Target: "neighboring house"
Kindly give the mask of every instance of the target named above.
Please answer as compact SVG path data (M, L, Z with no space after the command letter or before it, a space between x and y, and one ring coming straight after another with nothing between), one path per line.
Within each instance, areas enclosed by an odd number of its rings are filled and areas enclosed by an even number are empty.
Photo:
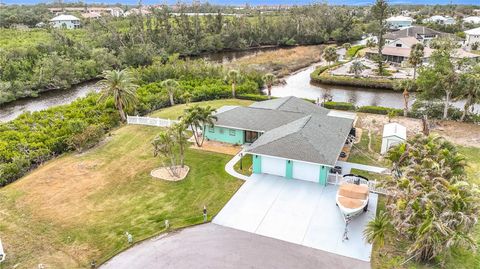
M387 23L389 28L393 30L402 29L407 27L411 27L414 20L410 17L404 16L395 16L387 19L386 20Z
M96 12L89 12L85 13L82 13L81 16L86 19L97 19L101 17L101 14Z
M335 166L353 126L355 114L350 114L343 116L304 100L294 97L287 97L254 103L248 107L223 107L216 114L217 119L214 126L206 126L205 135L207 139L233 144L245 144L245 154L252 154L253 164L253 173L265 173L290 178L311 181L326 184L330 169Z
M447 16L435 15L431 17L423 20L424 23L434 23L444 25L452 25L456 23L455 19L451 17Z
M383 57L386 61L394 63L401 63L409 59L411 48L414 44L421 43L416 38L408 36L409 37L404 37L393 40L386 44L382 50ZM366 56L370 58L374 55L378 55L378 50L375 48L369 48L365 50ZM425 46L424 53L424 57L423 61L427 62L433 51L433 50Z
M480 24L480 16L469 16L471 17L467 17L463 19L463 22L466 23L476 24Z
M60 15L55 17L50 20L52 27L56 28L60 28L73 29L80 28L80 19L72 15Z
M438 31L422 26L413 26L395 32L387 33L384 37L387 43L395 40L399 38L409 37L413 37L422 43L427 44L431 40L435 38L442 37L450 37L455 38L455 36L450 34Z
M106 14L110 15L114 17L118 17L123 16L123 9L122 9L118 7L52 7L54 8L49 8L49 11L54 14L57 15L61 14L65 12L74 12L85 13L89 13L93 12L101 14Z
M465 43L466 46L470 46L474 44L475 43L479 43L480 45L480 27L477 28L465 31L466 36Z

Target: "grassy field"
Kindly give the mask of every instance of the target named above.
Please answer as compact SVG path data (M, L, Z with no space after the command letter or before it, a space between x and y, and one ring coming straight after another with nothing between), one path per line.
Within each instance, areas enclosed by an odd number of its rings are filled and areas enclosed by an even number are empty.
M235 67L252 67L268 72L273 72L277 77L282 77L307 66L320 61L324 46L322 44L317 46L302 46L290 48L286 48L270 51L261 52L254 56L242 58L231 63L228 65Z
M151 170L162 165L162 160L153 157L150 142L161 129L155 127L129 125L115 130L102 144L83 154L67 154L47 163L16 182L0 189L0 224L1 238L8 256L3 268L36 268L39 263L45 264L47 268L86 268L93 259L100 263L127 247L125 232L131 232L136 242L165 231L164 220L169 219L172 228L179 228L203 222L202 211L203 205L207 206L210 218L218 212L240 186L242 182L228 175L224 170L224 166L231 156L190 149L186 153L186 163L191 169L186 179L179 182L169 182L153 179L149 174ZM180 115L184 104L157 112L159 116L166 115ZM224 104L243 104L243 101L222 100L208 103L220 106Z
M184 113L184 110L190 106L197 104L202 107L209 106L216 109L226 105L237 106L247 106L253 103L253 101L236 99L219 99L221 100L216 100L200 102L196 103L191 103L187 106L186 104L179 105L165 109L159 110L154 112L149 116L169 119L176 119Z
M364 164L368 165L381 166L385 164L379 160L380 155L379 154L381 146L381 136L377 134L371 133L371 148L374 152L370 152L368 148L369 138L367 129L362 135L359 143L353 145L352 149L349 156L348 161L349 162Z
M11 29L0 28L0 48L26 48L35 47L40 44L52 41L52 36L47 29L27 29L23 30ZM74 30L63 30L61 31L71 38L78 41L83 40L88 43L88 40L84 40L87 31L83 29L76 29Z

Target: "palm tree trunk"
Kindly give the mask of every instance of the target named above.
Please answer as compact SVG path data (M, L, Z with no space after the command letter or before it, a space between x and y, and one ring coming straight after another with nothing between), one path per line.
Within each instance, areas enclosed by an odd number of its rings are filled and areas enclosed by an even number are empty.
M267 85L268 93L268 97L270 100L271 96L271 90L272 86L270 83L269 85Z
M126 122L126 117L125 112L124 112L122 103L120 101L118 96L117 95L116 101L116 105L120 115L121 119L122 122Z
M417 67L415 64L414 69L413 78L415 81L416 77L416 71Z
M235 98L236 96L236 83L234 82L232 82L232 97Z
M464 108L462 115L460 119L460 121L464 121L465 118L471 105L471 101L472 97L470 96L469 95L465 103Z
M404 89L403 95L404 99L404 115L406 118L408 114L408 110L409 92L406 90L408 89Z
M199 141L198 139L198 135L196 129L196 125L195 127L192 123L190 126L190 127L192 130L195 141L197 146L200 147Z
M174 92L170 93L169 91L169 97L171 106L174 106L175 105L173 93Z
M205 137L205 128L203 128L202 135L202 139L201 139L199 147L200 146L201 147L203 145Z
M448 108L449 108L451 92L448 89L446 92L446 96L444 105L443 118L441 119L445 119L444 120L448 118Z

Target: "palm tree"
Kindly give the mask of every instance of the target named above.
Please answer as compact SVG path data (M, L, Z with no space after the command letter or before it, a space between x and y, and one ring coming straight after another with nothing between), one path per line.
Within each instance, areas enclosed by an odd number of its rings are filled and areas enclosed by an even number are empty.
M345 43L342 45L343 49L344 47L346 51L347 50L348 51L351 47L352 45L349 43Z
M112 70L110 71L104 71L102 74L103 79L97 83L101 90L101 94L98 102L105 102L108 98L113 97L115 106L119 112L122 122L126 122L126 115L124 110L133 107L138 101L136 97L136 92L137 85L133 83L131 75L127 70Z
M349 73L354 73L355 75L355 77L359 77L361 73L362 73L365 68L365 67L361 62L357 60L352 63L349 69Z
M462 88L458 99L465 99L464 109L460 120L463 121L467 115L469 110L473 107L473 105L480 102L480 66L477 66L472 73L466 74L463 77L464 84Z
M417 67L422 64L424 55L424 48L423 44L419 43L415 44L411 47L410 55L408 59L408 62L413 66L414 70L413 79L416 79L416 75Z
M163 87L165 87L168 93L170 101L170 105L173 106L175 105L174 99L174 95L178 88L179 84L178 82L173 79L169 79L162 81L160 85Z
M323 57L326 62L330 65L333 62L337 61L338 57L339 57L337 53L336 48L333 46L329 46L324 50Z
M405 79L403 80L399 80L394 83L394 90L403 91L404 105L404 114L405 118L408 114L409 108L409 99L410 93L408 93L416 88L416 84L414 80Z
M271 95L271 89L273 84L276 79L276 77L275 75L271 73L266 73L262 78L264 82L267 86L268 96L270 99Z
M152 142L154 157L156 157L159 155L168 158L170 161L170 169L173 174L176 174L174 169L173 169L176 165L176 160L174 152L174 141L170 131L163 131L156 136Z
M241 78L241 75L239 71L234 69L228 71L225 77L225 81L226 81L232 85L232 97L235 98L236 96L236 85L240 82Z
M180 165L183 169L184 166L185 148L188 143L187 126L183 121L179 121L181 122L177 123L170 127L171 134L173 142L179 147Z
M391 224L389 220L389 217L385 211L381 211L377 216L368 223L363 233L365 238L367 242L372 243L377 243L381 248L384 244L386 235L392 228Z
M197 146L200 147L202 146L205 138L205 126L214 126L214 121L218 118L213 114L216 110L209 106L205 107L201 107L197 105L192 106L186 109L184 115L179 118L185 124L190 127L193 132L194 138ZM200 130L203 131L200 136Z

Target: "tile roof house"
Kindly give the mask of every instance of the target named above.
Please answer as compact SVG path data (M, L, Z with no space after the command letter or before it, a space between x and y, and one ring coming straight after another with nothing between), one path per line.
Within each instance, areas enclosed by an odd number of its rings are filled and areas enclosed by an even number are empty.
M470 46L476 43L480 44L480 27L465 31L466 38L465 43L468 46Z
M432 39L439 37L454 37L454 35L434 30L427 27L421 26L414 26L393 32L388 33L384 35L386 42L390 42L399 38L409 37L413 37L423 43L426 43Z
M387 23L390 29L401 29L403 28L412 26L412 24L414 20L410 17L404 16L394 16L387 19L386 20Z
M456 23L455 19L449 16L435 15L423 20L424 23L434 23L444 25L452 25Z
M214 125L205 127L205 135L207 139L234 144L245 144L245 153L253 155L253 172L271 174L291 178L312 181L326 184L327 179L330 168L334 167L353 126L355 114L339 114L296 97L286 97L255 103L247 107L223 107L216 113L217 119Z

